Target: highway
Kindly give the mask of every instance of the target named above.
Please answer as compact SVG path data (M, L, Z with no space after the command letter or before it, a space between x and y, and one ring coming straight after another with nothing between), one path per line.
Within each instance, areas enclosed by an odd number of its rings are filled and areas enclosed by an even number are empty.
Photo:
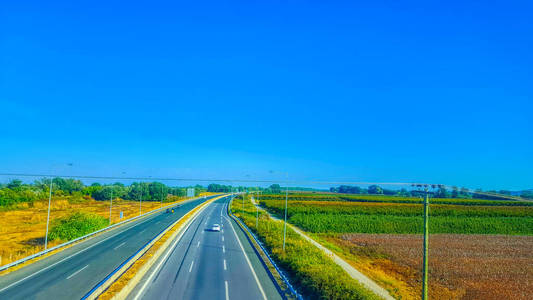
M189 226L182 236L177 238L163 254L128 296L129 300L148 299L282 299L251 245L238 225L227 215L228 196L214 202L201 212ZM221 232L209 231L213 224L221 224Z
M165 228L206 199L198 199L181 205L172 213L159 212L123 225L77 244L58 253L42 259L34 263L0 277L0 299L80 299L124 261Z

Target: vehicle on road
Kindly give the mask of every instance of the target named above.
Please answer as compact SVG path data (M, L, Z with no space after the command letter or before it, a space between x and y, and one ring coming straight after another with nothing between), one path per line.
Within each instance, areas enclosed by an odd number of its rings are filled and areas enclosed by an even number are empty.
M221 228L219 224L215 224L211 227L211 231L220 232Z
M167 208L166 211L166 213L174 213L174 209L172 208Z

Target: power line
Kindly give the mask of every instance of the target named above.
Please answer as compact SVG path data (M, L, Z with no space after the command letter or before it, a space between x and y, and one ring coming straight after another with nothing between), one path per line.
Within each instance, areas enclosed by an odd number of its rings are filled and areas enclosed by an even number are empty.
M15 173L0 173L0 176L31 177L56 177L80 179L124 180L153 181L170 181L193 182L224 182L247 183L262 183L273 184L283 182L287 184L324 185L370 185L393 186L408 186L418 188L426 187L437 188L443 187L449 190L454 190L459 188L454 186L439 184L434 184L414 182L385 182L363 181L331 181L309 180L294 180L290 181L280 180L270 180L236 179L214 178L207 179L203 178L158 177L123 177L101 176L75 175L47 174ZM533 202L533 200L526 199L521 197L503 194L488 192L478 191L471 189L466 189L468 193L519 201L529 202ZM458 189L464 189L466 188L464 186Z

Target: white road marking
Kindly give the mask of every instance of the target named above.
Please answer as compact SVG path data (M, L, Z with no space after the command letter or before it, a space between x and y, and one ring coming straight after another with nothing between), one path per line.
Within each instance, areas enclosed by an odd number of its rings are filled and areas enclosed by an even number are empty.
M192 220L176 239L172 245L172 246L167 249L167 251L164 256L160 261L158 265L154 268L152 272L141 288L137 294L134 298L134 300L138 300L141 296L148 285L152 280L156 273L158 272L162 265L166 260L172 251L173 252L177 244L181 239L182 237L188 230L195 220ZM196 215L195 219L198 217ZM204 231L202 231L203 235Z
M222 236L222 241L224 241L224 236Z
M222 250L224 254L225 252L225 246L222 246Z
M266 295L261 285L255 272L247 255L244 249L240 240L237 235L235 230L230 220L227 217L227 219L239 245L242 251L250 269L264 300L268 300L267 299Z
M157 222L155 223L158 224L161 222L159 221Z
M198 248L200 245L200 241L198 241L197 246Z
M189 272L191 272L194 264L194 259L191 263L189 270Z
M141 233L142 233L146 231L146 229L145 229L140 232Z
M53 264L41 269L40 270L21 279L1 289L0 288L0 292L1 292L17 284L38 274L56 265L77 255L84 252L97 245L124 232L133 227L137 226L146 222L150 220L150 219L144 221L130 227L125 228L125 229L94 244L88 247L83 249L78 252L71 255Z
M228 285L228 281L225 281L225 299L228 300L229 300L229 296Z
M65 279L69 279L80 272L84 269L88 267L90 265L86 265L86 266L80 269L72 274Z
M124 245L126 242L124 242L114 248L114 250L115 250Z
M225 259L223 260L224 270L227 270L226 260Z

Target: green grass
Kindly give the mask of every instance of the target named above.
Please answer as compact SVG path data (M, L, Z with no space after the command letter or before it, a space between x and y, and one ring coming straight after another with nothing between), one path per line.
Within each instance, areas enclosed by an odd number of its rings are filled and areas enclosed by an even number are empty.
M416 197L410 197L387 195L380 195L362 194L358 195L338 194L329 193L327 194L312 193L314 194L300 193L290 193L288 199L295 201L335 201L358 202L392 203L422 203L422 198ZM434 204L440 204L463 205L467 206L471 205L486 206L533 206L533 201L500 200L476 199L446 198L433 198L429 201ZM260 196L260 200L285 200L285 195L281 194L268 194Z
M101 216L94 214L78 212L73 214L54 220L49 236L50 240L61 240L68 241L85 235L105 227L109 224L109 220Z
M374 233L413 234L422 233L423 211L423 206L419 204L386 203L362 203L321 201L289 201L288 217L290 222L305 230L316 233ZM430 205L430 233L483 234L533 235L533 207L486 206L437 205ZM261 205L280 217L284 211L284 201L274 200L262 200Z
M256 210L249 200L245 201L244 214L242 210L242 200L235 199L231 208L234 214L242 220L252 230L257 234L279 265L287 272L291 282L306 299L380 299L350 277L342 268L335 264L331 258L326 255L291 229L287 227L286 251L282 252L283 223L272 220L266 213L260 211L259 226L256 228Z
M318 233L383 233L406 234L419 234L423 233L423 217L386 216L380 215L375 216L365 215L337 215L333 216L329 215L313 215L295 214L289 218L289 222L307 231ZM458 217L431 217L429 223L430 233L480 234L533 235L533 218L490 218L474 217L470 218Z

